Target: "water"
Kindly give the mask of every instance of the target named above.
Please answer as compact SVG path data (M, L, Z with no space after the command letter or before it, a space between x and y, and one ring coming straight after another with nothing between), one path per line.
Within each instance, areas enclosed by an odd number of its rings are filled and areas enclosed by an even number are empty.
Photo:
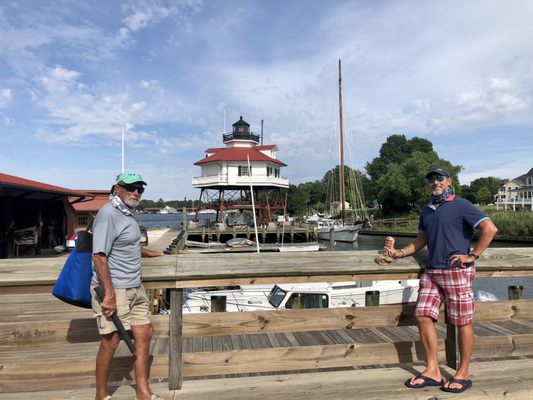
M501 300L507 300L508 296L508 286L519 285L524 285L523 297L526 299L533 299L533 277L515 277L481 278L475 278L474 285L474 290L481 290L489 292L495 295ZM181 226L182 218L182 213L172 214L143 214L139 213L134 215L141 225L148 228L163 227L177 228ZM385 240L385 236L363 235L359 235L357 243L344 243L338 242L336 246L336 250L341 251L374 250L378 250L382 248ZM532 247L529 245L512 243L494 242L490 247ZM413 238L397 237L395 247L399 248L403 247L412 242ZM205 221L214 220L215 214L206 214L199 217L200 224L205 224ZM192 221L192 216L187 216L187 222ZM320 243L327 248L329 242Z
M520 285L524 285L523 296L524 299L533 299L533 277L481 277L475 278L473 286L474 291L480 290L489 292L495 295L501 300L508 300L508 286ZM385 236L363 235L359 235L357 243L342 243L338 242L336 246L336 250L378 250L382 248L385 240ZM494 242L490 247L532 247L528 244L523 244L503 242ZM401 237L395 237L395 248L401 248L412 242L413 238ZM323 245L327 247L329 242L324 242Z
M139 223L141 225L147 228L156 228L160 227L177 228L181 227L182 219L182 213L180 212L175 214L152 214L136 213L135 218ZM199 222L202 227L207 221L214 220L216 214L204 214L199 216ZM187 215L187 223L193 220L193 216Z

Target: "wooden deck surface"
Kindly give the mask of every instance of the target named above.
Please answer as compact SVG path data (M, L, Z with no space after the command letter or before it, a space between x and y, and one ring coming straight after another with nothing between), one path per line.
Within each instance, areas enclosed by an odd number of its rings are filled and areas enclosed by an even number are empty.
M348 400L356 399L375 400L390 399L407 400L482 399L531 400L533 396L533 384L531 376L533 359L524 358L512 360L482 361L471 363L471 376L473 387L460 395L443 392L438 388L410 389L404 386L403 382L415 374L423 370L423 366L401 365L396 367L292 374L277 374L269 376L213 379L200 381L185 381L181 390L171 391L165 382L151 384L152 390L166 400L256 400L279 399L302 400ZM25 400L29 399L50 400L94 400L94 388L88 387L74 389L11 393L1 393L2 400ZM111 389L115 400L130 400L135 398L134 388L127 383ZM442 366L443 377L448 378L453 375L453 370ZM33 384L28 382L29 388Z

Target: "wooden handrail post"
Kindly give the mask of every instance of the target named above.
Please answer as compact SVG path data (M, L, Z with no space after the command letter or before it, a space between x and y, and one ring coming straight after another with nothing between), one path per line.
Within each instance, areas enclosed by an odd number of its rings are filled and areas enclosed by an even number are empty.
M446 363L450 368L457 369L457 339L456 326L452 324L448 321L448 312L447 307L445 307L446 325L447 329L446 330L445 351L446 355Z
M183 289L170 289L170 302L169 335L169 390L174 390L181 389L182 383L182 325Z

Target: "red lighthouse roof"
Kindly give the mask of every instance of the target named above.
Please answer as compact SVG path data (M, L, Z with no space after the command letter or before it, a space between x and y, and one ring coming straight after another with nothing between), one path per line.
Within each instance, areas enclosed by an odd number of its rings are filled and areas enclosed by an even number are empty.
M250 161L266 161L275 163L285 167L287 165L281 161L268 156L259 150L267 150L277 147L274 145L268 145L266 146L256 146L251 148L247 147L212 148L206 150L206 153L214 153L194 163L194 165L200 165L218 161L245 161L249 158Z

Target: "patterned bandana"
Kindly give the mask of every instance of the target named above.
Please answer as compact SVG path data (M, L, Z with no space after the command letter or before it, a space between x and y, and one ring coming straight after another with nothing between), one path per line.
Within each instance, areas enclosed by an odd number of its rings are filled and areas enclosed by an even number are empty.
M454 196L454 192L453 188L449 187L442 193L442 194L437 196L433 195L431 195L431 203L435 206L439 206L445 202L447 201L447 200L450 196Z
M134 208L129 207L122 201L118 195L113 195L111 199L112 205L124 214L124 215L128 216L132 216L134 212Z

